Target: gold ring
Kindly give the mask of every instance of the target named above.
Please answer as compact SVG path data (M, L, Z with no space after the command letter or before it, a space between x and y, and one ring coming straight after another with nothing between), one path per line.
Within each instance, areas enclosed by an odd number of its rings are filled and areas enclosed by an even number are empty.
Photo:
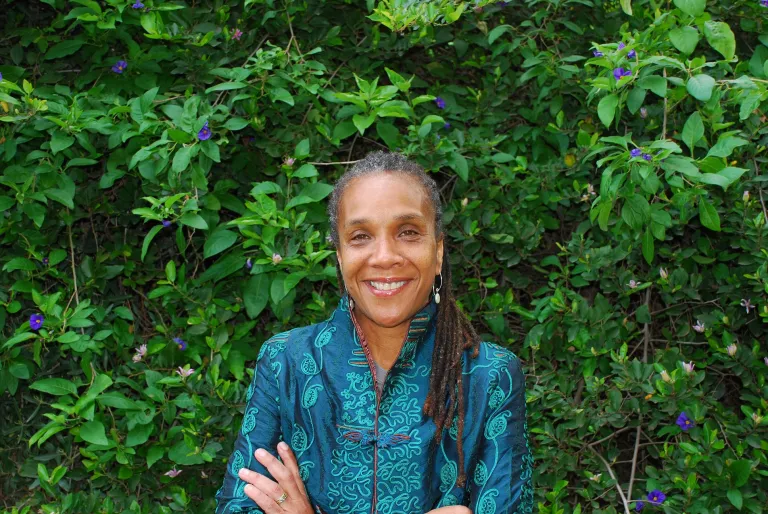
M279 505L285 502L286 501L288 497L287 493L284 492L277 500L275 500L278 505Z

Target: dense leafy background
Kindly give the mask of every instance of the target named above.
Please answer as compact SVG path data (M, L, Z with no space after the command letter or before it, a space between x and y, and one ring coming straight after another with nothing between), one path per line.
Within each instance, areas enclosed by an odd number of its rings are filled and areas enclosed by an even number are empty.
M667 495L663 504L644 509L686 513L762 512L768 500L766 345L768 270L764 197L768 58L767 9L756 0L670 1L537 0L497 3L238 0L194 1L50 0L3 2L0 59L0 502L10 512L210 512L234 437L259 344L274 332L323 319L336 304L336 288L323 201L346 164L379 147L401 150L425 166L441 184L460 303L488 339L510 346L526 363L538 509L541 513L626 512L655 489ZM683 411L694 427L683 431L676 422ZM43 315L43 327L30 326L31 315Z

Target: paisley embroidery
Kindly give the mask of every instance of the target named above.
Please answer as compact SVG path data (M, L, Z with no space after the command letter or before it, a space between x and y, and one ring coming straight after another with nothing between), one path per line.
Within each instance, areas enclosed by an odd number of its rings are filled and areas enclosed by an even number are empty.
M483 486L488 478L488 471L486 466L481 459L476 466L474 475L474 479L475 483L479 486Z
M336 331L336 327L329 327L321 332L315 340L314 345L317 348L321 348L327 345L332 339L333 335Z
M299 425L294 423L293 428L294 432L291 438L291 447L296 454L300 453L306 450L308 438L306 433L304 429Z
M507 428L507 417L511 416L510 412L505 410L491 420L487 425L485 430L485 434L486 438L491 439L496 439L500 435L506 432Z
M302 407L307 409L313 407L317 401L318 397L318 391L324 388L320 385L315 384L307 388L302 396Z
M314 359L309 353L304 353L305 357L301 364L301 371L306 375L312 376L318 373L318 369L317 364Z
M259 412L257 407L253 407L247 410L242 423L241 432L243 435L247 435L249 433L255 428L256 424L256 416Z
M475 514L495 514L496 510L496 503L494 499L499 496L499 492L495 489L492 489L485 492L478 503L478 508Z
M235 450L232 459L230 470L233 475L237 476L239 470L244 467L244 458L242 454L239 450Z
M457 476L457 467L455 462L449 461L442 468L440 474L441 482L440 491L446 492L452 488L456 480Z

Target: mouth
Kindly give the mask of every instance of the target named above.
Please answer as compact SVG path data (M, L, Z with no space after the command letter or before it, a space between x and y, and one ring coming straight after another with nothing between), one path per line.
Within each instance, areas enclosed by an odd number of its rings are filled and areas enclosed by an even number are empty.
M396 295L406 288L408 284L413 280L407 279L393 278L395 279L381 279L364 281L369 290L374 296L381 297L390 297Z

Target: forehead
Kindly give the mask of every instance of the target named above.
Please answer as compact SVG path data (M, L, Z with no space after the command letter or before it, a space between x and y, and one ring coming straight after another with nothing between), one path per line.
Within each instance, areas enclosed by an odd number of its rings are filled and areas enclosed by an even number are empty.
M423 185L415 178L396 172L382 172L363 176L353 179L346 187L341 197L339 211L339 224L340 228L349 220L362 218L373 221L387 221L404 214L419 214L429 221L434 221L434 213L431 203Z

